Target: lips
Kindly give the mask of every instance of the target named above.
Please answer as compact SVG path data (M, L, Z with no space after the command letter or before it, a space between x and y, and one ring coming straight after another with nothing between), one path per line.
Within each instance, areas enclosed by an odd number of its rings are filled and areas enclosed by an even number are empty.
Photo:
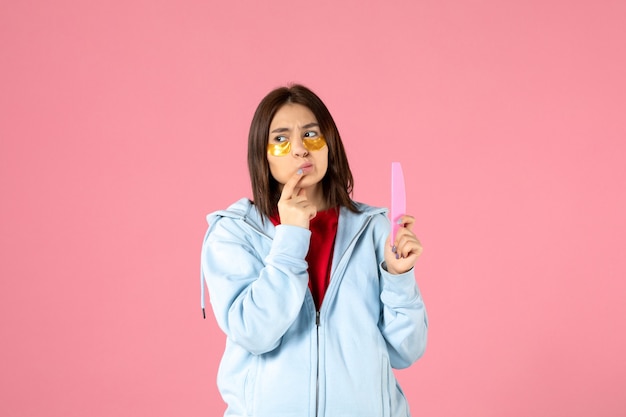
M298 168L304 172L302 173L306 173L311 171L313 167L313 164L309 163L304 163Z

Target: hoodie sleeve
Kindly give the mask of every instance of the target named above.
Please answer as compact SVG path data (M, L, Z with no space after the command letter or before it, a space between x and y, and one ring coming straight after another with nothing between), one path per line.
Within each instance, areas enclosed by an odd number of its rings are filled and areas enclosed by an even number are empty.
M394 275L387 272L381 264L381 282L382 286L381 297L383 308L382 321L380 327L382 333L386 341L392 367L399 369L405 368L409 366L422 356L425 350L427 339L428 322L425 307L412 270L404 274Z
M379 327L387 345L391 366L397 369L407 368L424 354L427 340L428 322L425 306L414 275L414 268L403 274L394 275L388 272L384 263L384 247L389 230L379 234L379 265L382 311ZM388 219L386 228L389 228Z
M216 217L213 221L202 249L202 269L209 291L211 304L218 324L230 339L253 354L261 354L274 350L280 343L282 337L300 313L308 285L307 263L305 257L309 249L310 231L299 227L284 225L278 225L269 253L264 258L246 235L249 231L242 228L240 219L222 218Z

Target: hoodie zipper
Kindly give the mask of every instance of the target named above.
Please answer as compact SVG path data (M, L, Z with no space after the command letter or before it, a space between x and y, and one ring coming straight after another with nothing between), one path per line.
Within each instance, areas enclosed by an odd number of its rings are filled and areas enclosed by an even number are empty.
M322 307L320 306L316 311L316 317L315 321L316 327L316 395L315 416L319 417L319 395L320 373L320 327L321 323L320 316L321 315L320 311ZM355 233L352 239L346 248L350 248L366 228L371 220L371 216L369 216L363 223L357 233ZM337 266L341 265L344 259L347 249L342 255L337 264ZM335 275L336 271L331 274L331 284L333 281L332 276ZM331 297L325 297L325 304L327 299ZM341 271L344 268L340 268Z
M316 309L316 330L317 334L316 343L317 346L316 351L316 401L315 416L317 417L319 414L319 376L320 366L319 362L320 356L319 336L320 318L320 311Z

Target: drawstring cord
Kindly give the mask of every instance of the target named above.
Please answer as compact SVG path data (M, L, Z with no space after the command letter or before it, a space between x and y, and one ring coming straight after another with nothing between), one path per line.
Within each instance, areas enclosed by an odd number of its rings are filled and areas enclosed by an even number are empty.
M200 299L203 318L204 319L206 319L205 308L205 293L204 278L202 270L202 266L200 272L201 297L201 301Z
M201 293L200 302L202 311L203 319L206 319L205 306L205 283L204 276L202 268L202 255L201 253L200 272L200 279ZM204 237L203 244L206 242L209 232L208 228L207 230Z

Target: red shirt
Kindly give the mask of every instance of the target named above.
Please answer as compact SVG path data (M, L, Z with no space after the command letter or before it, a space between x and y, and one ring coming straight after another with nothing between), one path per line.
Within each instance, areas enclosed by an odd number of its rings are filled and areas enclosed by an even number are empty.
M310 222L310 229L312 233L310 243L310 247L306 259L308 263L309 281L309 287L313 296L317 309L319 310L330 281L330 276L334 245L337 231L339 209L332 208L327 210L317 212L316 216ZM270 219L275 226L281 223L277 212Z

